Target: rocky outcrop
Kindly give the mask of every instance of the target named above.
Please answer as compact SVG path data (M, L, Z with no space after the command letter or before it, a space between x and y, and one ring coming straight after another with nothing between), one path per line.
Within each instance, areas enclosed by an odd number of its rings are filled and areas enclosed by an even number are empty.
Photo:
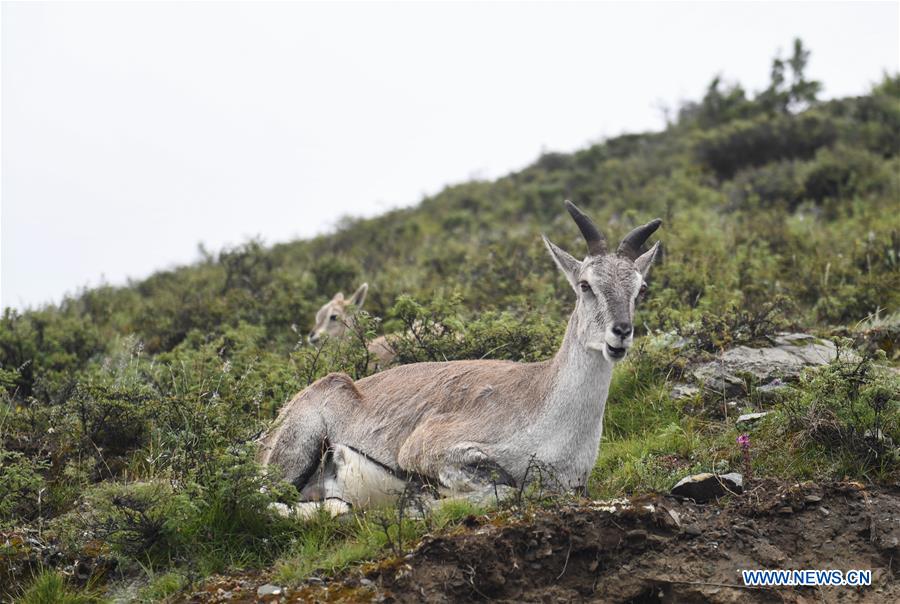
M766 411L762 412L750 413L740 415L737 419L735 423L737 425L745 424L749 424L768 415L771 412Z
M793 333L776 335L771 346L759 348L739 346L726 351L715 360L704 363L694 368L689 375L708 392L728 397L740 397L747 394L747 382L751 383L769 398L775 398L789 387L785 382L796 381L804 368L828 364L836 358L837 350L832 342L804 334Z

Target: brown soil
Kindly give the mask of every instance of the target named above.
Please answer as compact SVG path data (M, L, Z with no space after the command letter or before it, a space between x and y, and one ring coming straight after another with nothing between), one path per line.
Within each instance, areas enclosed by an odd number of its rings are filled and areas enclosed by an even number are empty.
M468 529L425 539L411 554L288 591L279 601L461 602L491 600L506 602L900 602L897 558L900 553L900 490L895 488L865 489L857 483L784 485L766 483L725 503L700 505L663 496L636 498L611 510L600 502L531 511L500 522L494 517L469 518ZM780 588L753 589L744 587L739 570L756 568L873 570L872 587ZM195 601L252 601L265 578L258 575L234 590L235 579L213 580L190 598Z

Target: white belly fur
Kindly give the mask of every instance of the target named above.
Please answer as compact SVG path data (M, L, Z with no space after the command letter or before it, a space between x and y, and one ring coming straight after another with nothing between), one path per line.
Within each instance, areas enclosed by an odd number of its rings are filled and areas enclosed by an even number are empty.
M324 497L341 499L355 507L373 507L394 504L406 485L402 480L366 457L343 445L335 445L332 454L333 472L328 472L324 482Z
M273 503L270 507L277 513L286 517L291 516L302 519L315 518L322 510L334 517L349 512L351 507L368 508L395 504L405 487L405 483L387 470L346 446L335 445L329 463L321 469L317 480L303 489L302 494L310 497L312 500L301 502L290 507L280 503Z

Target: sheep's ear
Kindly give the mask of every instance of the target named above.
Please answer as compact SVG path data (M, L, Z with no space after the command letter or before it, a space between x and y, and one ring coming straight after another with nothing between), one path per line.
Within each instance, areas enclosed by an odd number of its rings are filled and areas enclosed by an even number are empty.
M542 234L542 238L554 261L569 282L573 289L576 289L581 266L581 262L576 259L568 253L557 246L544 236Z
M333 296L332 301L335 302L341 302L344 300L344 296L343 292L338 292Z
M350 299L350 303L354 305L358 308L361 308L366 298L368 287L368 283L363 283L354 293Z
M635 259L634 263L635 267L642 275L645 279L650 271L649 270L655 259L659 249L660 243L658 240L649 250Z

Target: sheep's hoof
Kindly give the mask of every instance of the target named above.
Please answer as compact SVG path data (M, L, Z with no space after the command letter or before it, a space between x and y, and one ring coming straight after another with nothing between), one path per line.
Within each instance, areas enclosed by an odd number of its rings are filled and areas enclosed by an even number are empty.
M269 509L282 517L303 520L308 520L316 518L320 515L321 511L325 511L332 517L339 516L350 512L351 506L346 502L339 499L331 498L323 501L298 503L292 506L276 502L270 504Z

